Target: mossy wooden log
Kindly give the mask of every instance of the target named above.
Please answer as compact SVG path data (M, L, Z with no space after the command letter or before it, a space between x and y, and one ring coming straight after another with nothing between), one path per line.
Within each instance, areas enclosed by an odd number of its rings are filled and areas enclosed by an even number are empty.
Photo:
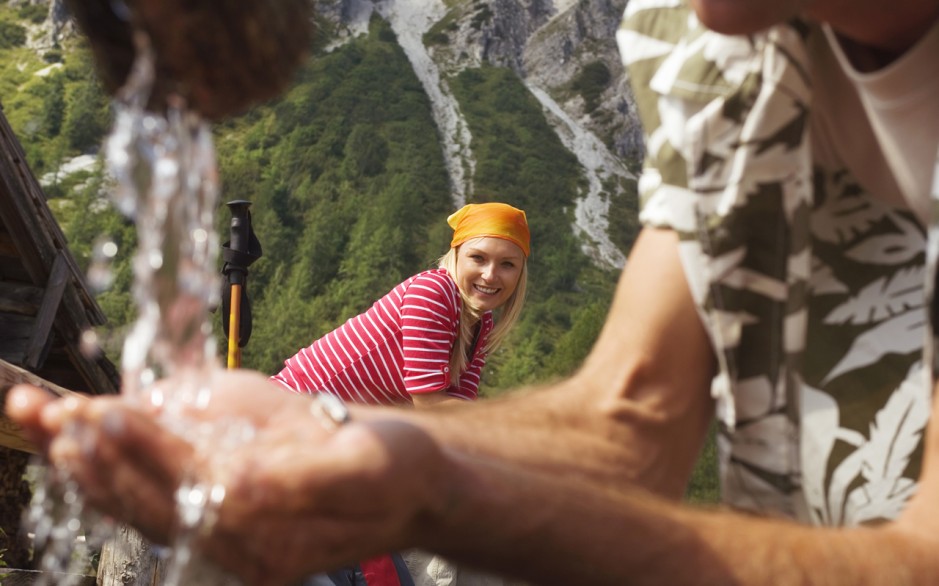
M287 87L297 67L308 53L312 31L312 0L128 0L124 3L107 0L66 0L80 28L88 37L105 87L112 95L122 86L130 71L134 58L133 30L140 30L148 35L156 56L156 84L148 107L156 112L165 109L168 97L175 94L185 99L191 108L212 121L239 114L254 104L276 96Z

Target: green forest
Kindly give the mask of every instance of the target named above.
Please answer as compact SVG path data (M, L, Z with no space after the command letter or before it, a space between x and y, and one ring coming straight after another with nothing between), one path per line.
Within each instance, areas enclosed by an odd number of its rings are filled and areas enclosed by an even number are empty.
M445 221L454 206L428 98L388 24L374 17L368 34L326 54L321 48L330 40L320 35L290 89L280 97L214 127L221 182L217 229L225 241L230 217L223 202L239 199L252 201L253 225L265 253L251 268L248 283L253 309L253 334L243 353L244 366L273 374L292 353L364 309L408 275L432 266L449 245L450 230ZM546 381L572 373L589 351L604 321L619 271L594 265L583 253L572 229L574 203L585 182L576 158L565 149L521 80L509 69L487 66L465 70L449 81L472 133L476 167L471 202L503 201L526 210L533 234L528 301L518 326L501 350L489 358L481 389L487 397L514 387ZM96 295L109 320L105 350L118 363L122 332L135 319L129 258L134 249L135 227L107 204L107 184L100 167L67 174L58 172L63 162L82 154L96 154L110 123L110 102L97 83L90 54L81 39L39 54L25 46L25 25L38 17L29 6L17 8L0 5L0 91L5 113L17 135L80 264L87 269L102 236L113 240L119 247L112 285ZM634 186L626 186L627 196L612 200L610 223L615 242L626 251L639 230ZM694 500L711 501L716 490L713 473L697 474ZM595 95L595 84L582 83L570 90Z

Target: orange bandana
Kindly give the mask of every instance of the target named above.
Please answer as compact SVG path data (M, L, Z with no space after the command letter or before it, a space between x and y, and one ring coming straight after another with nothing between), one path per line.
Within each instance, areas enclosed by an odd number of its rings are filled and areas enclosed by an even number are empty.
M470 239L478 237L495 237L511 241L520 247L527 258L530 252L530 235L525 212L504 203L485 203L481 204L468 204L447 218L447 222L455 232L451 242L451 248L455 248Z

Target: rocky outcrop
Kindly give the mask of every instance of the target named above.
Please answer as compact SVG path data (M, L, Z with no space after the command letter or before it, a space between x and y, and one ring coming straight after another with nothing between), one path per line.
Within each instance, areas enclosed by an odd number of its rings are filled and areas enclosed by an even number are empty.
M461 35L457 36L456 48L463 50L467 47L482 61L492 65L511 68L524 78L525 74L523 55L528 41L555 13L553 0L494 0L490 2L474 2L468 18L461 23Z
M630 162L640 159L642 152L641 130L636 119L633 103L615 42L615 33L627 0L585 0L572 4L533 34L526 45L523 55L523 68L527 81L548 91L567 113L599 137L618 156Z
M615 42L615 34L627 0L465 0L447 3L443 18L421 31L420 50L410 47L409 55L416 68L430 56L436 80L424 87L445 89L447 77L467 68L485 64L513 69L542 104L548 121L554 126L562 142L577 156L582 165L588 186L578 199L574 231L583 236L585 253L598 262L610 265L622 265L623 257L608 240L606 219L611 199L624 193L607 193L605 185L623 185L623 181L610 181L615 176L627 182L635 180L628 169L637 167L643 152L641 130ZM432 14L427 0L419 7L411 0L379 0L380 13L399 17L394 25L400 39L416 40L402 30L401 12ZM343 19L362 12L354 7L368 0L329 0L328 13ZM470 177L451 177L452 182L467 186L473 184ZM453 139L454 130L444 127L444 142ZM347 27L355 27L351 19L342 23ZM459 113L458 104L447 109Z
M628 0L463 0L448 4L448 12L428 33L425 40L428 50L442 72L454 73L466 67L476 67L483 63L512 69L529 84L544 90L572 117L595 134L618 156L632 163L641 159L642 137L615 42L615 33ZM362 4L370 0L322 0L317 4L320 15L337 23L337 29L354 26L354 21L362 19ZM597 75L588 81L591 87L583 88L584 71L605 71L607 75L602 88L597 88ZM399 0L378 0L375 4L392 5Z

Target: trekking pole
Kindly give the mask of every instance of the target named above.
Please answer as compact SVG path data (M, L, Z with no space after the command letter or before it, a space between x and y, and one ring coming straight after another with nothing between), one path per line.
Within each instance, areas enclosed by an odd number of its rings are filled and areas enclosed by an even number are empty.
M227 366L232 369L241 367L241 348L246 345L251 334L252 322L250 303L247 292L248 267L262 256L261 246L253 230L250 211L251 202L244 200L234 200L226 204L232 215L230 226L230 240L222 245L222 254L224 261L222 272L225 277L225 290L222 296L222 326L228 341Z

